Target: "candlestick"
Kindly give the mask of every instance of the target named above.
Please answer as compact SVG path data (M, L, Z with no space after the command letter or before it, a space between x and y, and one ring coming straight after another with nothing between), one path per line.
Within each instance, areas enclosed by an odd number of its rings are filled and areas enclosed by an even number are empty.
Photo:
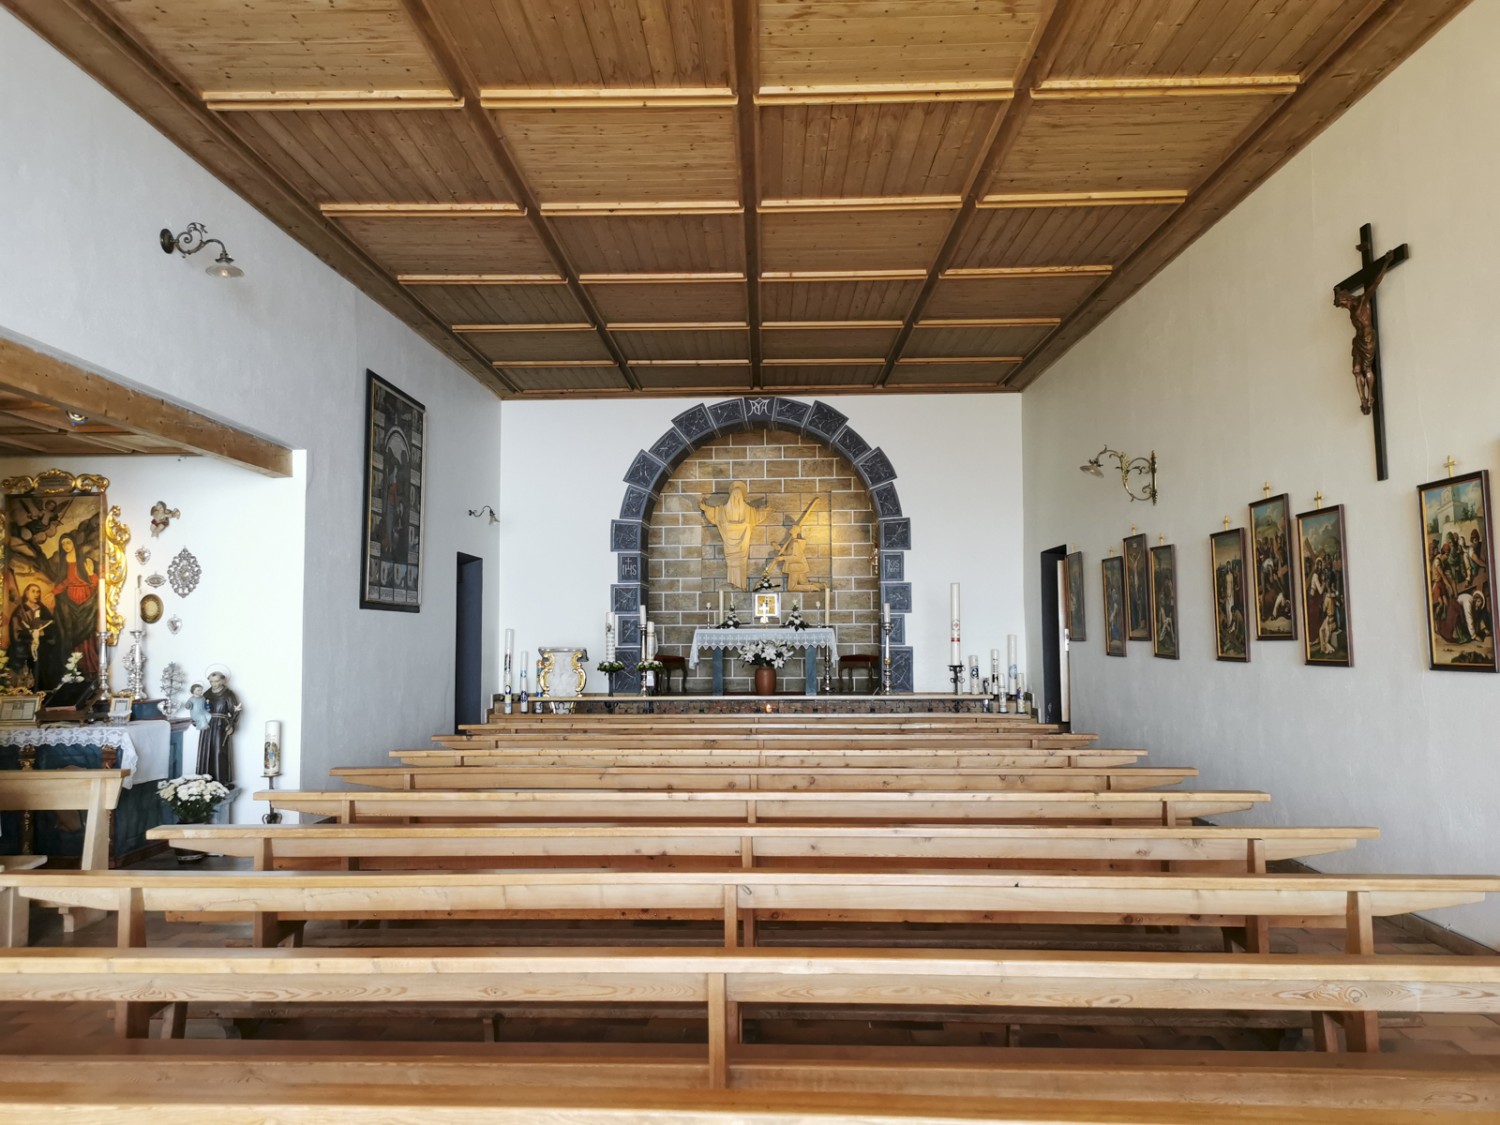
M265 723L263 768L262 777L274 777L281 773L281 722L273 720Z
M960 617L960 587L958 582L950 583L950 608L951 630L950 640L951 648L950 666L962 664Z
M1018 671L1017 654L1017 636L1011 633L1007 638L1007 691L1014 685Z

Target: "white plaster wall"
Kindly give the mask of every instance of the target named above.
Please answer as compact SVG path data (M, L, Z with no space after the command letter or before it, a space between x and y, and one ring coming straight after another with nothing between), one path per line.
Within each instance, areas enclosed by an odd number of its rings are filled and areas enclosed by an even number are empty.
M306 251L12 17L0 14L0 333L306 452L305 595L283 628L287 645L303 653L302 699L265 699L265 706L285 715L301 705L303 782L319 785L331 765L379 762L392 747L420 744L452 723L455 552L494 560L497 537L486 521L468 519L465 510L497 500L499 403L489 392ZM428 406L428 508L425 520L424 606L420 615L358 610L358 587L365 369L370 367ZM164 255L155 241L160 227L179 229L199 220L226 244L247 275L231 283L203 275L204 261ZM300 548L267 528L246 522L237 528L234 548L252 559ZM203 462L183 465L185 480Z
M208 665L225 664L243 709L234 743L235 777L240 789L232 819L249 821L266 810L248 799L260 787L264 723L273 719L283 722L283 777L299 776L303 654L300 646L287 640L300 636L305 512L305 457L299 454L294 477L276 480L230 464L199 458L157 457L93 457L68 459L67 468L76 473L97 473L111 480L108 497L131 530L125 587L119 605L126 622L118 648L111 650L112 688L124 689L131 629L139 628L139 597L154 592L164 601L163 621L145 628L146 684L148 696L158 698L161 674L169 662L180 663L189 682L205 683ZM156 589L140 583L150 573L165 574L171 559L185 547L198 559L204 573L197 589L179 598L168 584ZM0 458L0 479L50 467L57 458ZM158 536L151 536L149 509L159 499L183 513ZM243 550L239 544L244 527L256 528L263 541L277 543L276 550ZM181 632L172 635L165 620L175 615L183 620ZM134 555L142 546L151 553L144 567Z
M978 653L986 676L992 647L1004 651L1006 633L1023 636L1021 497L1016 485L1021 466L1021 408L1016 395L844 396L828 399L869 443L884 448L898 475L895 482L905 514L912 518L913 549L906 554L906 576L913 586L914 611L907 619L907 642L914 647L916 690L935 691L947 689L949 582L960 582L965 654ZM603 657L603 619L609 608L609 585L616 580L616 557L609 549L609 520L617 518L626 487L622 478L635 456L671 426L671 419L703 398L615 402L510 402L502 415L501 627L516 629L516 653L543 645L583 644L595 662ZM589 690L603 690L603 679L595 673Z
M1440 477L1450 452L1463 470L1500 470L1500 383L1495 374L1500 247L1493 213L1500 154L1482 139L1500 131L1499 4L1474 4L1050 370L1025 394L1027 555L1066 541L1086 554L1088 640L1072 650L1075 727L1100 731L1106 744L1149 747L1156 763L1199 766L1201 787L1266 788L1275 802L1249 819L1271 823L1379 825L1384 836L1350 854L1314 859L1323 870L1500 873L1500 842L1492 828L1500 793L1500 677L1428 671L1416 485ZM1240 527L1266 479L1300 511L1314 507L1314 492L1346 506L1351 624L1356 666L1349 670L1304 667L1300 643L1254 643L1249 666L1214 662L1208 538L1226 514ZM1181 661L1154 660L1147 643L1132 643L1124 660L1103 656L1099 561L1132 524L1178 545ZM1379 291L1391 480L1375 482L1370 421L1361 414L1349 365L1350 321L1331 305L1331 286L1358 268L1357 230L1372 221L1379 252L1407 240L1412 259L1387 277ZM1130 504L1115 480L1086 478L1076 467L1106 443L1134 454L1159 452L1161 504ZM1434 919L1489 943L1500 941L1500 903L1435 913ZM1037 581L1027 569L1029 613L1039 622Z

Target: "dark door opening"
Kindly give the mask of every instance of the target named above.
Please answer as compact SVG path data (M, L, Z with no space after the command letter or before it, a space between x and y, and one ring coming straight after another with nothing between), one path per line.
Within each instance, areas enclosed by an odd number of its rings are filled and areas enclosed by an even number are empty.
M1039 718L1046 723L1065 723L1071 710L1065 705L1064 692L1063 655L1064 631L1061 625L1064 587L1060 575L1065 571L1067 548L1064 544L1041 553L1041 606L1040 625L1043 665L1042 697L1039 703Z
M483 559L459 552L457 556L457 582L455 644L455 684L454 713L455 731L459 725L481 723L484 716L482 693L483 627Z

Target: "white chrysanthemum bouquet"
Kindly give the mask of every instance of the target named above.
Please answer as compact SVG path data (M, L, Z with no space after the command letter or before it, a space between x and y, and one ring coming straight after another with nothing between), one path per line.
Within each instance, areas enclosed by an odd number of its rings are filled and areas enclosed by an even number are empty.
M205 823L211 818L217 806L229 796L229 790L221 783L206 774L194 775L185 775L166 782L159 787L158 794L171 808L179 823Z

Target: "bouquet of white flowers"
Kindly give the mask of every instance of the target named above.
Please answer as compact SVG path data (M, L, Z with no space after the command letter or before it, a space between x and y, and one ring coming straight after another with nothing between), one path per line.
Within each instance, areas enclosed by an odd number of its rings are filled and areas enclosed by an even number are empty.
M800 608L800 604L794 604L790 612L784 622L784 626L797 631L802 631L807 629L808 625L801 613Z
M158 794L171 808L178 823L206 823L212 816L216 807L229 796L229 790L222 784L207 774L195 775L186 775L170 780L159 787Z
M739 647L738 652L741 660L754 666L780 668L784 666L788 658L796 651L794 647L786 643L767 641L754 641Z
M60 680L61 684L79 683L84 681L84 677L80 668L80 663L83 653L74 651L63 668L64 673Z

